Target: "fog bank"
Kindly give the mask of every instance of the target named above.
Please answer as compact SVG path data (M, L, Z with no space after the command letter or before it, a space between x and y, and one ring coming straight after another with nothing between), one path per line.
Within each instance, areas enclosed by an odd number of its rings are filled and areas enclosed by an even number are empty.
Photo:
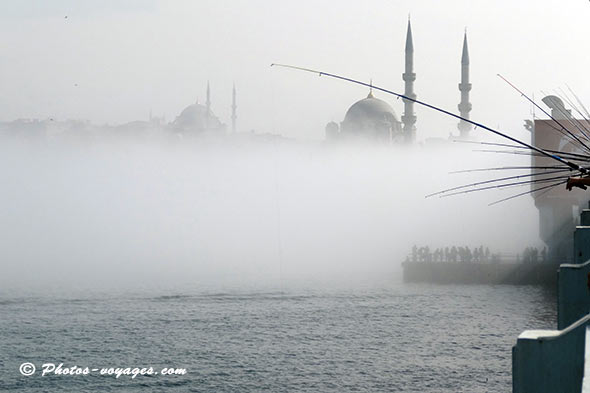
M348 280L390 277L400 281L400 265L414 244L435 247L458 245L490 247L492 251L515 253L530 245L539 245L537 212L529 195L488 208L487 203L525 189L476 193L446 198L423 198L427 193L485 178L482 174L448 175L451 170L522 163L528 158L472 152L472 146L414 147L331 146L280 140L126 140L114 138L100 142L61 140L53 143L5 139L0 145L2 228L0 232L1 265L0 286L6 289L73 288L108 288L261 286L277 288L297 282L320 285L327 280Z

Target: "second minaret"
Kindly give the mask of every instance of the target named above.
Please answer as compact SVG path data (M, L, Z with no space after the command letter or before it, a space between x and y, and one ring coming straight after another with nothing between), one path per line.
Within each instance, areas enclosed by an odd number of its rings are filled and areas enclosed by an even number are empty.
M401 75L405 83L405 90L404 95L412 99L416 99L416 95L414 92L414 82L416 78L416 75L413 71L413 44L410 20L408 20L405 53L405 72ZM415 129L416 117L414 113L414 102L407 99L403 99L404 105L404 113L402 117L404 141L407 143L413 143L415 140Z
M463 44L461 63L461 82L458 86L461 93L461 100L458 109L462 118L469 119L469 114L472 108L472 105L469 101L469 93L472 87L471 83L469 83L469 57L466 32L465 32ZM461 120L458 125L458 129L460 130L460 138L465 139L469 138L469 133L472 127L470 123Z

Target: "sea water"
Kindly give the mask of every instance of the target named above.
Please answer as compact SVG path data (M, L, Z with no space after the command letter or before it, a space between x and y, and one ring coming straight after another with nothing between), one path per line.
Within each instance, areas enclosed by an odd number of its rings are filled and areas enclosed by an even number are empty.
M519 333L528 328L556 328L555 295L551 290L528 286L447 286L403 284L394 280L376 285L331 288L323 287L297 287L266 290L252 288L160 290L28 294L2 291L0 298L0 390L11 392L413 392L505 392L511 390L511 350ZM30 369L19 369L23 363L31 363L36 371L29 377Z

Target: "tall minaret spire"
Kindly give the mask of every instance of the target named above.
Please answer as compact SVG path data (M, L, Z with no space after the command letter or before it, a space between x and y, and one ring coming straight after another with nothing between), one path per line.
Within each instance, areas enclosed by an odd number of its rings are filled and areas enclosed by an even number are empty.
M236 134L236 124L237 116L236 111L237 107L236 102L236 92L235 83L233 84L232 97L232 114L231 118L232 122L232 132Z
M469 93L472 87L471 83L469 83L469 57L467 41L467 34L465 29L464 39L463 43L461 63L461 82L458 86L461 93L461 100L458 108L462 117L469 119L469 113L472 109L472 105L469 101ZM461 120L458 124L458 128L460 131L460 138L469 138L469 132L472 128L471 124Z
M209 81L207 81L206 101L206 103L207 111L209 112L211 108L210 93L210 88Z
M207 81L206 101L206 110L207 108L205 119L206 123L206 127L208 130L209 125L209 121L211 113L211 107L210 94L210 90L209 81Z
M413 71L413 51L414 53L410 19L408 19L405 53L405 72L401 75L405 83L405 91L404 95L415 100L417 95L414 92L414 82L416 78L416 75ZM404 139L406 143L412 143L415 139L415 129L416 117L413 108L414 103L409 100L403 99L404 105L404 113L402 117Z

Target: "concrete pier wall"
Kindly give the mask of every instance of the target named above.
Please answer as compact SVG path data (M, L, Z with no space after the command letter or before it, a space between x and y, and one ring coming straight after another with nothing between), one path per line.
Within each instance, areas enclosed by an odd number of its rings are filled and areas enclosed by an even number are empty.
M586 315L590 312L590 261L583 264L564 264L560 265L558 280L558 306L557 310L558 318L558 329L563 329L575 322Z
M574 232L574 263L580 264L590 260L590 226L577 226Z
M439 262L403 262L403 276L404 282L423 282L441 284L485 284L548 285L555 282L558 267L549 263L495 263Z
M518 338L517 343L513 350L512 362L513 366L513 393L577 393L581 392L582 381L584 376L584 364L586 327L590 325L590 314L563 330L529 330L522 333Z
M585 337L586 337L585 342L585 348L584 369L584 375L582 385L582 393L590 393L590 328L587 327Z
M590 209L583 209L580 216L580 225L583 226L590 226Z
M558 279L558 330L527 330L518 337L517 343L513 348L512 360L513 364L513 393L538 392L590 392L590 344L587 339L590 323L590 209L584 209L580 218L581 226L577 226L574 233L573 251L575 264L560 264Z

